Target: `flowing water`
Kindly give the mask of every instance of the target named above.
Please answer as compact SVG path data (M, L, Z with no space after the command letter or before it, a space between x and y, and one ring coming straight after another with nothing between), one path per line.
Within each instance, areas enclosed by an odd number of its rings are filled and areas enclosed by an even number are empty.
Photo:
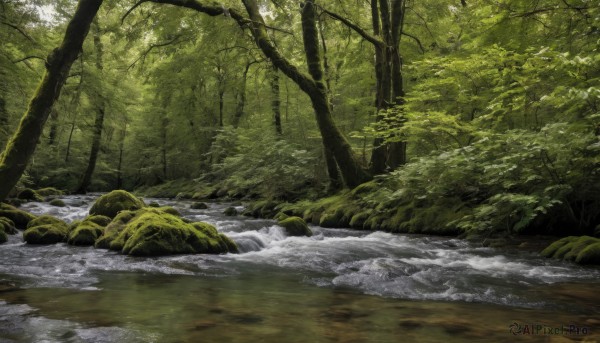
M0 247L0 342L377 342L502 342L525 341L543 342L600 341L600 269L541 258L534 253L483 248L458 239L313 227L314 237L288 237L275 221L223 216L224 204L210 204L209 210L190 210L190 202L146 199L175 207L187 218L211 223L236 241L242 253L222 255L186 255L150 258L129 257L111 251L65 245L28 246L16 235ZM95 196L63 197L68 206L61 208L30 202L23 207L36 214L48 213L70 221L86 216Z

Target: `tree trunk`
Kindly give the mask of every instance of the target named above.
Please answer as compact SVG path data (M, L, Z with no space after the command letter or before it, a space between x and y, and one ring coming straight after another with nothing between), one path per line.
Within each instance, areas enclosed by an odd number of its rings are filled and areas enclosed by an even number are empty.
M315 7L313 0L306 0L302 12L302 25L304 46L309 72L314 82L315 87L310 89L308 93L315 111L325 150L331 152L335 161L339 167L346 185L352 188L370 179L370 175L363 169L353 152L349 142L348 142L334 122L331 113L331 108L328 97L326 87L323 81L323 70L320 56ZM328 163L327 168L330 173L335 167L330 164L332 159L325 159ZM330 175L330 179L332 183L336 181L334 176Z
M273 119L276 135L281 136L282 135L281 114L280 88L279 83L279 77L277 68L273 66L270 72L271 93L272 97L271 105L273 113Z
M3 146L7 137L9 126L9 118L8 113L6 109L6 103L4 99L0 97L0 146Z
M123 187L122 170L122 165L124 150L124 146L125 140L127 133L127 126L126 124L124 128L123 128L121 137L119 145L119 156L117 168L117 172L116 189L122 189Z
M79 185L74 194L85 194L91 182L96 165L98 156L100 150L105 114L105 101L101 93L96 95L98 103L98 107L95 120L94 129L91 148L87 167L82 177ZM94 35L94 44L96 51L96 67L102 80L102 68L103 70L102 56L103 52L102 47L100 29L96 18L93 23L95 28Z
M248 62L245 67L242 77L242 82L238 91L236 110L234 116L232 124L234 128L238 128L240 121L244 114L246 98L247 75L250 67L252 63Z
M29 106L13 136L10 140L0 158L0 201L4 200L9 193L19 180L34 152L38 141L53 105L59 95L68 75L69 70L80 52L91 23L100 7L102 0L80 0L74 15L68 25L61 45L49 54L46 64L46 72L35 94L31 100Z

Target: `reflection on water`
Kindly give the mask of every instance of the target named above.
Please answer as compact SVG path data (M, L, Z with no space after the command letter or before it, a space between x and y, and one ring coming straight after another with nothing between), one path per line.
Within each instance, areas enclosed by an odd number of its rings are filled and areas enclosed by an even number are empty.
M59 245L39 247L26 246L16 236L0 248L0 342L309 342L466 342L510 342L514 341L559 342L600 340L600 295L597 291L599 271L517 252L509 253L473 246L460 240L317 228L312 238L288 237L271 221L224 217L220 213L226 206L213 204L209 210L188 210L189 203L158 200L163 204L176 205L189 218L211 222L238 242L246 253L237 255L205 256L201 255L152 258L134 258L103 250ZM68 218L81 218L89 205L76 203L79 199L67 197L72 205L56 214ZM586 335L547 334L543 328L569 327L587 328ZM41 213L47 209L45 204L28 204ZM511 333L511 325L518 325L520 332L516 336Z

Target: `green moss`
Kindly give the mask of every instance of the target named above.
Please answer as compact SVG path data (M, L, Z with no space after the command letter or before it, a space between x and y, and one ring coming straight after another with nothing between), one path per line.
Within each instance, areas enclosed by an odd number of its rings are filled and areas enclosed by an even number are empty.
M15 208L16 209L10 210L0 210L0 217L4 217L10 219L15 225L18 229L22 230L26 229L28 224L31 220L35 219L35 216L29 213Z
M58 199L54 199L49 202L49 205L57 207L65 207L66 205L63 200Z
M39 195L44 197L47 196L55 195L60 196L65 194L65 192L57 189L53 187L48 187L40 189L39 189L36 191Z
M287 213L280 212L278 213L274 216L275 221L276 220L279 221L289 218L289 215L285 214Z
M378 213L372 213L367 219L363 225L363 229L368 230L379 230L381 225L381 224L385 218L385 217Z
M55 217L48 215L42 215L32 220L27 224L27 228L30 228L38 226L50 224L51 225L58 225L66 227L68 227L66 223L63 221Z
M233 253L238 253L239 251L237 244L230 238L224 234L220 233L219 235L220 239L224 242L227 248L228 252Z
M593 264L600 265L600 241L589 245L583 249L581 251L576 257L575 262L581 264Z
M121 190L116 190L99 197L90 210L90 215L102 215L113 218L121 211L126 210L137 210L145 207L144 202L128 192Z
M203 202L197 202L190 205L191 210L192 209L207 209L209 208L207 204Z
M125 243L122 250L123 253L138 256L149 256L194 253L226 253L228 250L226 243L222 241L215 229L207 229L207 225L197 225L187 224L179 218L175 216L167 214L161 214L146 212L134 218L126 227L119 236L129 236L123 239ZM217 234L214 238L204 233L210 231L211 235ZM199 230L198 227L202 227L204 231Z
M170 206L165 206L161 207L158 207L157 210L161 212L173 215L179 217L181 216L180 212L174 208Z
M0 230L1 230L7 234L16 234L19 232L18 231L13 221L9 219L4 217L0 217Z
M296 217L290 217L286 219L278 222L279 225L285 228L286 231L289 236L307 236L309 237L313 235L312 231L308 227L306 223L302 218Z
M89 246L93 245L96 241L103 233L103 228L96 223L90 220L85 220L77 226L68 236L67 243L71 245L85 246Z
M238 215L238 211L233 207L227 207L223 213L223 214L227 216L236 216Z
M109 217L101 215L92 215L85 218L82 223L88 223L90 222L95 224L101 227L105 227L109 225L112 221L113 220Z
M351 219L349 224L351 228L359 229L363 229L365 221L371 216L372 212L371 210L367 210L367 211L356 213Z
M29 188L26 188L17 194L17 198L22 200L35 201L39 201L39 202L43 201L43 197L40 195L35 191Z
M160 207L160 204L156 202L152 202L148 204L148 208L149 207L157 208Z
M351 195L356 198L361 197L368 194L376 192L381 186L376 182L378 181L371 181L364 183L356 187L351 191Z
M0 244L4 243L8 241L8 237L7 233L2 230L0 230Z
M600 264L600 239L598 238L587 236L572 236L568 237L565 237L552 243L541 252L541 256L550 257L572 261L583 264Z
M595 243L600 242L600 239L588 236L583 236L570 243L571 247L570 251L567 252L562 258L569 261L575 261L577 258L580 252L589 246Z
M104 230L103 234L97 239L94 245L96 248L103 249L111 249L111 244L119 235L125 228L126 224L134 218L137 213L136 211L127 211L121 211L107 226ZM123 241L118 248L112 250L121 250L124 243Z
M67 225L63 223L63 225L59 224L45 224L28 228L28 229L23 232L23 240L29 244L53 244L63 242L65 241L67 237L68 229Z

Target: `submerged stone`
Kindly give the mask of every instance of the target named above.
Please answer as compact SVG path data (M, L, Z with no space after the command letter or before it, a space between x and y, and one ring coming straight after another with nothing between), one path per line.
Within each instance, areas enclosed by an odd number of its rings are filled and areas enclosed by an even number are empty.
M66 205L63 200L58 199L54 199L49 202L49 205L57 207L65 207Z
M290 217L278 222L278 225L284 227L286 231L289 236L307 236L309 237L313 235L312 231L308 227L306 223L302 218L296 217Z
M102 215L113 218L121 211L126 210L138 210L146 206L144 202L130 193L122 190L115 190L98 198L88 213L91 215Z
M209 208L207 204L203 202L197 202L190 205L191 210L192 209L207 209Z
M234 208L236 207L229 207L225 209L224 214L224 215L229 216L234 216L238 215L238 211Z

